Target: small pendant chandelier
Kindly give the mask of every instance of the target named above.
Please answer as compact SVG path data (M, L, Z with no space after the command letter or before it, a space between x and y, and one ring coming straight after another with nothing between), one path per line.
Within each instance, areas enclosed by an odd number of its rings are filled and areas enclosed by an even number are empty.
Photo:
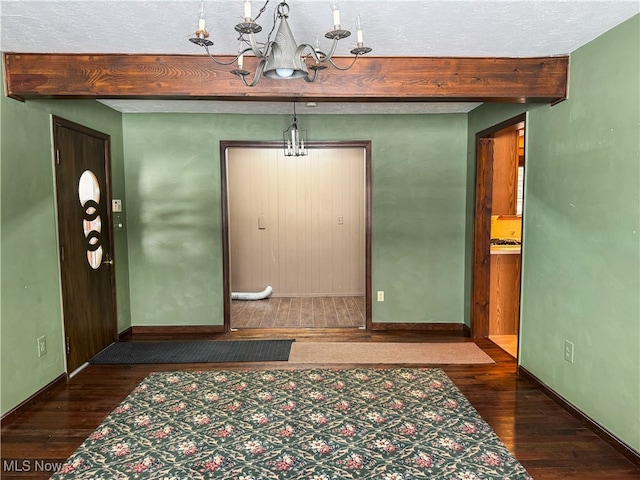
M297 120L295 105L295 102L293 105L293 117L292 122L288 129L283 132L283 143L284 155L289 157L294 156L296 157L308 155L306 131L302 130L299 130Z

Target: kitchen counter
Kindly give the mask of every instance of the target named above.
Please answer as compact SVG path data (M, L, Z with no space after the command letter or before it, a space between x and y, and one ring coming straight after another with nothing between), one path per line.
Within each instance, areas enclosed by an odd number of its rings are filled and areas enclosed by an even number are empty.
M490 250L490 254L492 255L515 254L521 254L521 245L491 245Z

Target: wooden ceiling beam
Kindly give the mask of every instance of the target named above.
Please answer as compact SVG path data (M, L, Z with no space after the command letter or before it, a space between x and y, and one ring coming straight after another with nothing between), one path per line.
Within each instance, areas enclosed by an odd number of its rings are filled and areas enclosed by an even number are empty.
M245 87L238 78L229 73L230 68L218 66L206 56L179 55L67 54L4 53L5 91L8 96L19 99L44 98L141 98L288 101L303 99L309 101L361 101L368 102L421 101L536 102L553 103L566 99L568 78L568 57L503 58L431 57L361 57L349 71L343 72L330 67L321 71L316 81L311 83L300 80L275 80L263 77L254 88ZM255 58L245 59L245 68L254 71ZM350 58L337 58L335 63L348 65Z

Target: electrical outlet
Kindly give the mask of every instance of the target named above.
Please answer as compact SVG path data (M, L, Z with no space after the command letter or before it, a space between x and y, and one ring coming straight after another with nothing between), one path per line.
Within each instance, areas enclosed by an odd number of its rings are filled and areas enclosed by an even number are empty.
M47 353L46 336L42 336L37 338L37 340L38 356L41 357Z
M377 301L380 302L384 302L384 291L378 291L377 294Z
M565 340L564 347L564 358L566 362L573 363L574 361L574 345L571 341Z

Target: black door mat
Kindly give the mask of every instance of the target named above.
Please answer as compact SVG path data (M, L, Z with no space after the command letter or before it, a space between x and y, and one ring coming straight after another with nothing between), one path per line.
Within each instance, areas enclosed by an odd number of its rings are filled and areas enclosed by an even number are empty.
M94 364L156 364L179 363L211 363L288 361L291 345L294 340L259 340L225 341L131 342L116 342L100 352L88 362Z

